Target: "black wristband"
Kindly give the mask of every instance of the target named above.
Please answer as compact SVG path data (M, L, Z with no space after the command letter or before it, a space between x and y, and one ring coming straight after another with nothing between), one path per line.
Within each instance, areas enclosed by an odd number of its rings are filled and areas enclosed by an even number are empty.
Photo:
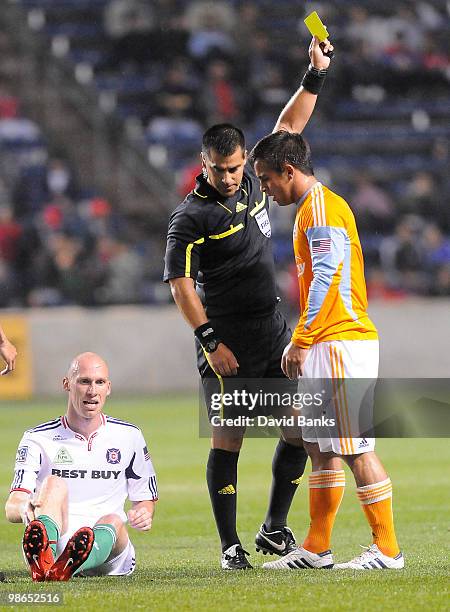
M324 82L327 75L327 69L322 69L320 70L315 68L310 64L302 80L301 85L308 91L313 94L318 95L322 88Z
M211 324L208 322L202 325L201 325L194 330L194 334L199 341L203 348L208 352L214 352L221 341L218 337L214 329Z

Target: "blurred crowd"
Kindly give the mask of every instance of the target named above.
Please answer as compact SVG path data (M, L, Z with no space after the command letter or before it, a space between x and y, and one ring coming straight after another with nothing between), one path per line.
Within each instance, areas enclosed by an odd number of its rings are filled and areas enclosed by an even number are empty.
M89 189L79 181L67 157L62 154L50 155L41 136L39 127L29 120L20 116L20 101L4 91L0 96L0 138L2 151L0 165L7 180L0 179L0 307L21 306L54 306L72 304L88 306L112 304L154 302L159 281L160 271L157 256L161 249L151 231L142 221L115 211L109 201ZM38 163L23 163L24 151Z
M450 112L448 93L450 78L450 24L448 3L435 0L382 4L369 0L358 2L329 1L309 4L307 8L318 11L332 35L338 52L307 136L311 141L317 176L349 201L356 215L365 253L369 293L375 297L394 299L407 295L450 295L450 199L449 160ZM191 189L199 167L198 153L203 129L214 122L230 121L244 128L250 146L271 129L278 113L300 81L306 62L305 5L294 1L100 0L93 2L20 0L24 6L35 11L33 20L50 40L63 35L69 39L68 58L88 75L100 94L105 91L114 94L114 111L126 122L139 123L151 160L174 173L180 199ZM37 173L25 168L12 184L0 184L0 306L25 305L148 303L168 299L167 293L158 289L163 257L163 237L153 235L151 225L118 213L108 201L88 189L63 153L48 155ZM295 271L292 265L291 232L292 215L273 208L275 255L280 268L280 285L287 299L297 304ZM20 103L0 83L0 143L9 141L2 133L20 117ZM338 137L331 136L336 125L341 130ZM35 18L40 9L44 19Z

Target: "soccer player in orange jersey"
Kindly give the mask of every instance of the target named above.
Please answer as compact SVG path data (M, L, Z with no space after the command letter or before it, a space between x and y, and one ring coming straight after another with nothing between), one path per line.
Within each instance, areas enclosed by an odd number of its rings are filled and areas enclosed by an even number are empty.
M362 251L353 213L345 200L320 183L314 176L308 144L300 134L287 131L278 131L262 139L252 151L251 157L263 191L272 196L280 206L296 203L298 207L293 234L294 249L300 288L300 318L282 359L282 369L289 378L325 379L333 382L332 400L326 406L327 416L333 417L336 426L328 428L312 426L302 427L302 438L313 465L309 480L311 521L309 531L303 545L279 560L263 564L268 569L326 568L377 569L400 569L404 567L404 560L398 546L394 529L392 509L392 484L374 450L375 440L366 436L358 425L361 407L369 401L371 411L374 383L377 377L379 352L377 330L368 315ZM353 472L357 487L357 494L372 531L373 543L367 550L347 563L334 565L330 547L331 534L335 518L344 493L345 481L340 459L344 460ZM365 380L348 384L348 378ZM303 416L310 417L315 414L302 411Z

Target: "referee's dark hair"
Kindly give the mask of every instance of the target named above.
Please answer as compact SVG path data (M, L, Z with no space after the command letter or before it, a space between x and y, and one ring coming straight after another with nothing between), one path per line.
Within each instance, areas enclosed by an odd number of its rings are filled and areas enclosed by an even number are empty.
M239 128L227 123L213 125L204 133L202 141L202 151L207 154L212 149L213 149L223 156L228 156L233 154L239 146L245 152L245 138L243 133Z
M270 167L274 171L281 174L284 170L285 164L289 164L300 170L304 175L309 176L313 175L313 168L311 158L310 146L301 134L289 132L285 130L280 130L261 139L252 150L248 158L253 166L256 160L262 161Z

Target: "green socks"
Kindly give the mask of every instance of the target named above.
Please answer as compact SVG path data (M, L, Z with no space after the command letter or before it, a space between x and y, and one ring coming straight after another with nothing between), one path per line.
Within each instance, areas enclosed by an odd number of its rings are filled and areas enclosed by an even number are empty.
M47 515L40 515L35 518L40 521L44 524L50 544L50 547L53 553L54 557L56 557L56 548L57 542L59 538L59 531L58 527L56 523L52 518Z
M110 524L96 524L93 529L95 538L91 552L86 560L75 573L80 571L94 568L104 563L110 554L116 541L116 532L114 526Z
M98 524L93 527L95 537L92 549L87 559L80 567L78 571L90 569L98 566L105 562L111 552L116 541L116 532L114 526L110 524ZM35 518L42 522L46 530L52 551L56 559L56 547L59 536L59 530L55 521L47 515L40 515Z

